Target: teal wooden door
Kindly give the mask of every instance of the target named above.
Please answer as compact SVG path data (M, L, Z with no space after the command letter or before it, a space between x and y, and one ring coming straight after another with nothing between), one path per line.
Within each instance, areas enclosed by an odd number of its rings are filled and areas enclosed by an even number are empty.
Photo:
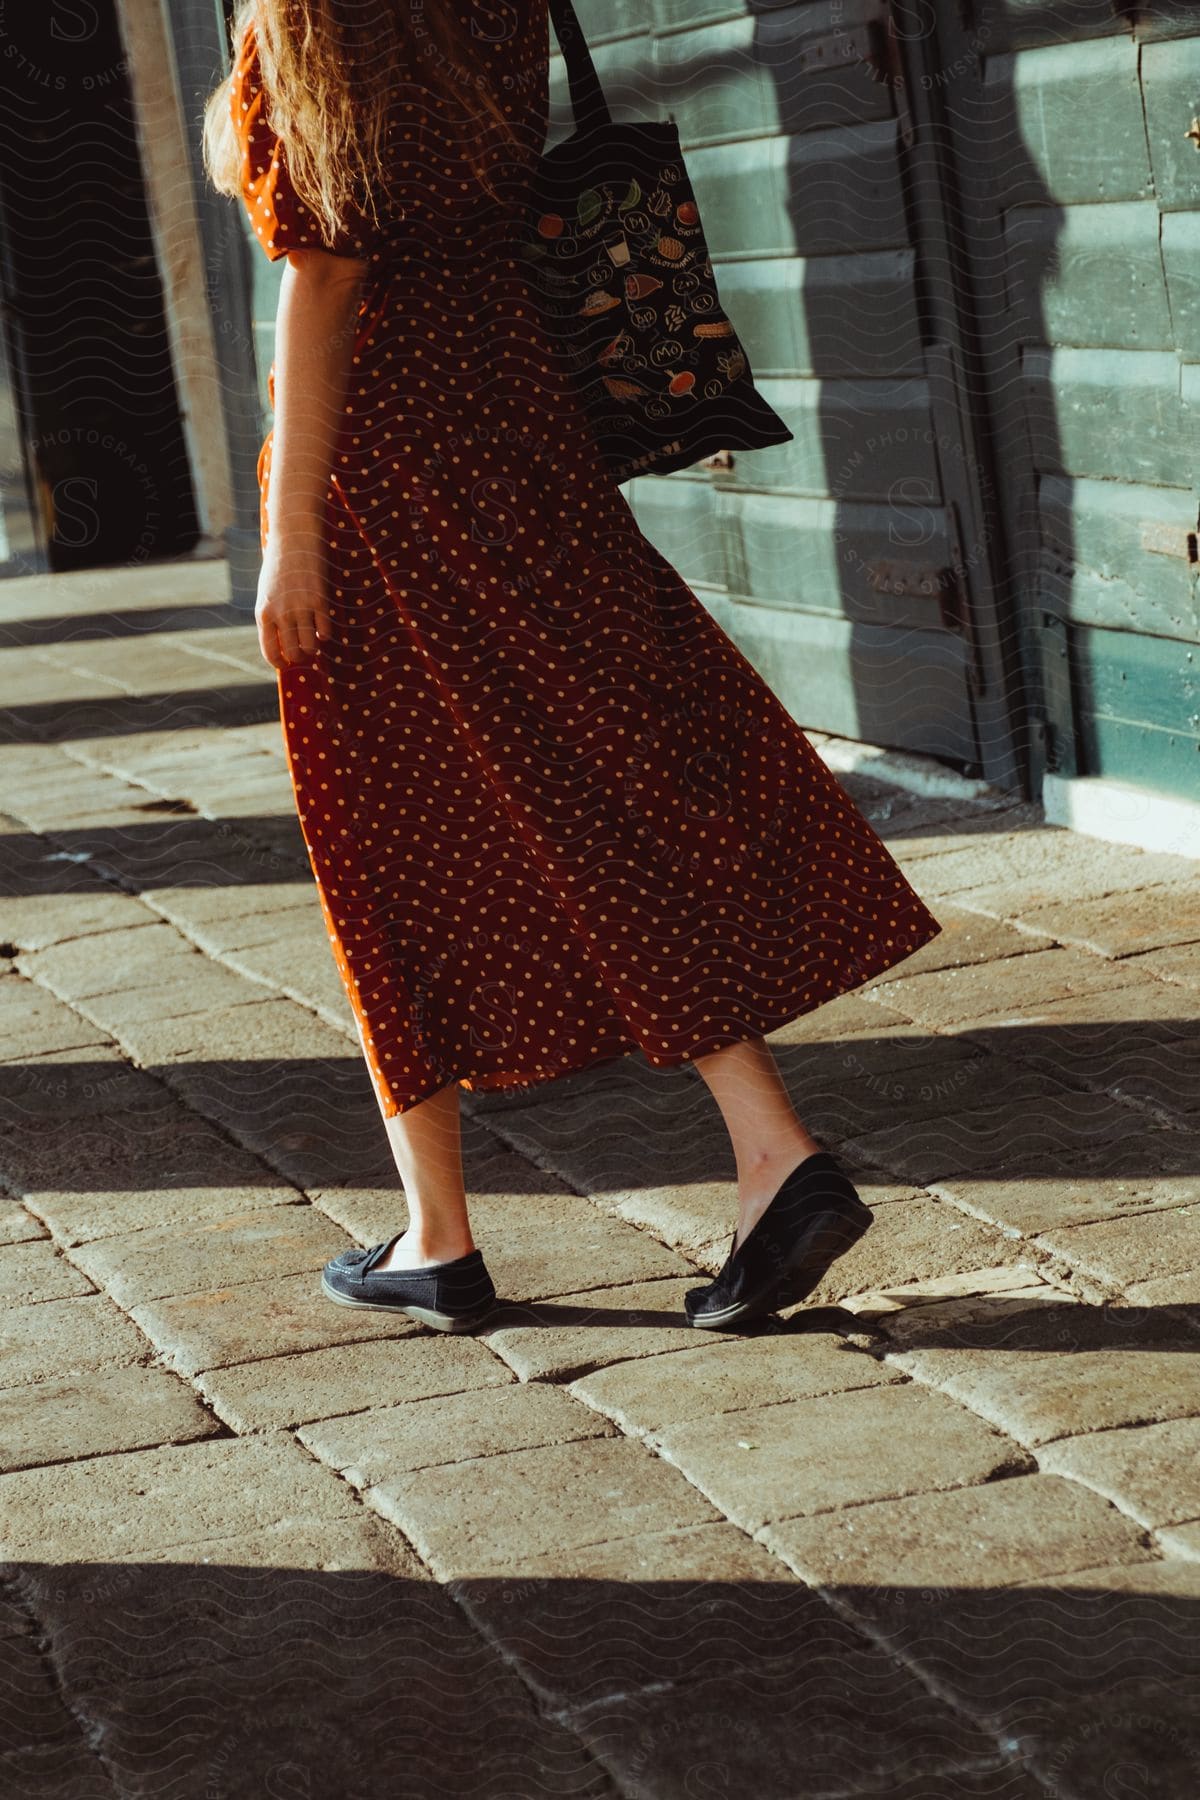
M940 0L951 152L966 181L966 205L980 225L967 244L986 359L987 400L996 428L1018 639L1030 703L1032 787L1038 792L1042 774L1110 776L1177 797L1200 793L1200 697L1197 680L1200 603L1197 556L1200 368L1200 11L1189 0L1132 6L1087 0L1052 5L1034 0Z
M796 433L793 443L665 477L638 477L626 488L636 516L804 726L938 755L1007 786L1020 785L1018 665L996 572L995 481L970 393L978 372L953 262L958 257L956 203L928 128L934 102L914 91L921 59L937 55L932 42L913 39L908 80L885 0L835 0L752 9L732 0L656 0L653 6L579 0L577 9L617 116L672 117L678 125L725 301L763 392ZM559 62L551 95L566 96Z

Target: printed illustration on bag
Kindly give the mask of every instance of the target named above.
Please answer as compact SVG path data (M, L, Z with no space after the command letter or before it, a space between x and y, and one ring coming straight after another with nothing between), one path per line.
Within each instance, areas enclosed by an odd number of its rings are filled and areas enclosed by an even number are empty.
M731 324L716 302L711 262L685 171L677 161L660 165L655 183L647 189L635 178L619 187L603 183L584 189L571 216L553 209L553 202L534 207L527 250L548 309L556 318L579 379L602 409L607 429L634 428L637 417L660 424L685 411L690 398L718 399L746 371L746 357ZM593 390L602 383L608 402Z

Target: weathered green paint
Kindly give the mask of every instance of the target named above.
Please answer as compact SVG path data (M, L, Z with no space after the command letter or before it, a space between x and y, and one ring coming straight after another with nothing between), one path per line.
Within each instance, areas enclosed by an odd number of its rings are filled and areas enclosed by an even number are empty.
M1191 640L1200 635L1200 613L1197 609L1197 566L1189 560L1189 517L1194 528L1196 507L1190 490L1046 475L1038 486L1042 535L1041 602L1065 614L1072 622Z
M1021 206L1011 210L1006 221L1007 274L1013 323L1022 337L1053 344L1138 349L1168 349L1175 344L1159 245L1160 212L1153 200L1065 208Z
M934 498L940 491L927 381L919 378L814 381L802 378L765 378L758 384L766 399L786 418L794 433L793 441L734 460L734 468L721 484L746 482L772 490L817 496L827 494L843 499L891 499L915 491Z
M1161 245L1171 317L1173 342L1185 358L1200 362L1200 211L1164 213L1161 220Z
M906 633L901 644L894 629L859 625L832 614L818 616L705 596L710 611L790 710L804 724L873 743L895 744L960 763L972 761L977 753L976 734L966 691L966 659L962 641L946 631Z
M969 8L973 29L980 44L992 55L1003 50L1072 43L1098 36L1127 35L1127 28L1112 6L1101 0L963 0Z
M1145 783L1163 792L1195 798L1200 785L1200 656L1196 645L1163 638L1080 627L1070 634L1081 751L1088 771Z
M1035 465L1039 470L1177 486L1190 474L1195 457L1195 438L1188 439L1179 399L1179 360L1174 353L1030 347L1021 360L1029 430Z
M921 373L923 362L916 312L913 252L888 250L855 256L777 259L763 262L737 261L720 265L720 295L745 342L756 375L798 373L839 377L890 376Z
M1156 197L1163 211L1182 209L1195 211L1200 205L1200 146L1186 136L1191 122L1200 114L1200 35L1188 39L1144 45L1140 54L1147 129L1150 141ZM1194 27L1200 33L1200 18Z
M1126 37L1078 43L1062 43L988 59L985 88L989 157L993 158L997 200L1006 208L1022 203L1082 202L1147 198L1153 190L1138 78L1138 48Z
M688 152L688 167L711 245L720 247L721 260L740 255L815 255L907 247L902 193L896 159L896 120L888 119L791 138L771 137L743 144L734 156L726 146L699 147Z

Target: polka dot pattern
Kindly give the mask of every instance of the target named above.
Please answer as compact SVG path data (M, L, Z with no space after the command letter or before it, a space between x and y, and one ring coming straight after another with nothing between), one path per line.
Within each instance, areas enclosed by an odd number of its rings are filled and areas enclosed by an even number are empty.
M517 236L524 191L547 130L548 27L544 4L497 0L477 41L481 72L512 109L518 144L471 126L497 192L488 193L472 172L463 122L415 76L395 94L393 182L380 224L352 217L330 251L369 258L342 426L332 455L326 517L333 638L314 659L279 672L280 713L296 803L332 947L384 1113L399 1114L453 1081L470 1090L526 1087L635 1050L664 1068L771 1030L886 971L941 929L784 707L641 528L600 458L566 368L542 325ZM237 59L232 107L243 145L245 206L264 252L273 257L320 241L269 127L252 34ZM266 542L271 437L258 460Z

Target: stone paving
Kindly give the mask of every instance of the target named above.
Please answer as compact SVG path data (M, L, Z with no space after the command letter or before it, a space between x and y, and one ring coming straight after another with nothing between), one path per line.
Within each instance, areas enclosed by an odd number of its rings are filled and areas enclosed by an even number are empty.
M1200 1792L1200 1231L1200 904L1196 863L1047 829L1037 808L993 794L928 797L862 772L841 777L945 926L941 937L897 969L772 1038L802 1115L853 1172L877 1223L808 1302L747 1333L701 1336L682 1320L683 1291L724 1259L733 1217L732 1163L715 1105L693 1070L656 1071L635 1055L531 1091L464 1097L464 1145L475 1232L505 1300L484 1331L462 1339L324 1303L315 1278L328 1255L402 1227L404 1203L330 953L291 807L274 688L250 627L226 605L219 563L9 583L0 657L2 803L0 1285L7 1299L0 1377L4 1565L1 1794L41 1799L433 1796L953 1800L1181 1796Z

